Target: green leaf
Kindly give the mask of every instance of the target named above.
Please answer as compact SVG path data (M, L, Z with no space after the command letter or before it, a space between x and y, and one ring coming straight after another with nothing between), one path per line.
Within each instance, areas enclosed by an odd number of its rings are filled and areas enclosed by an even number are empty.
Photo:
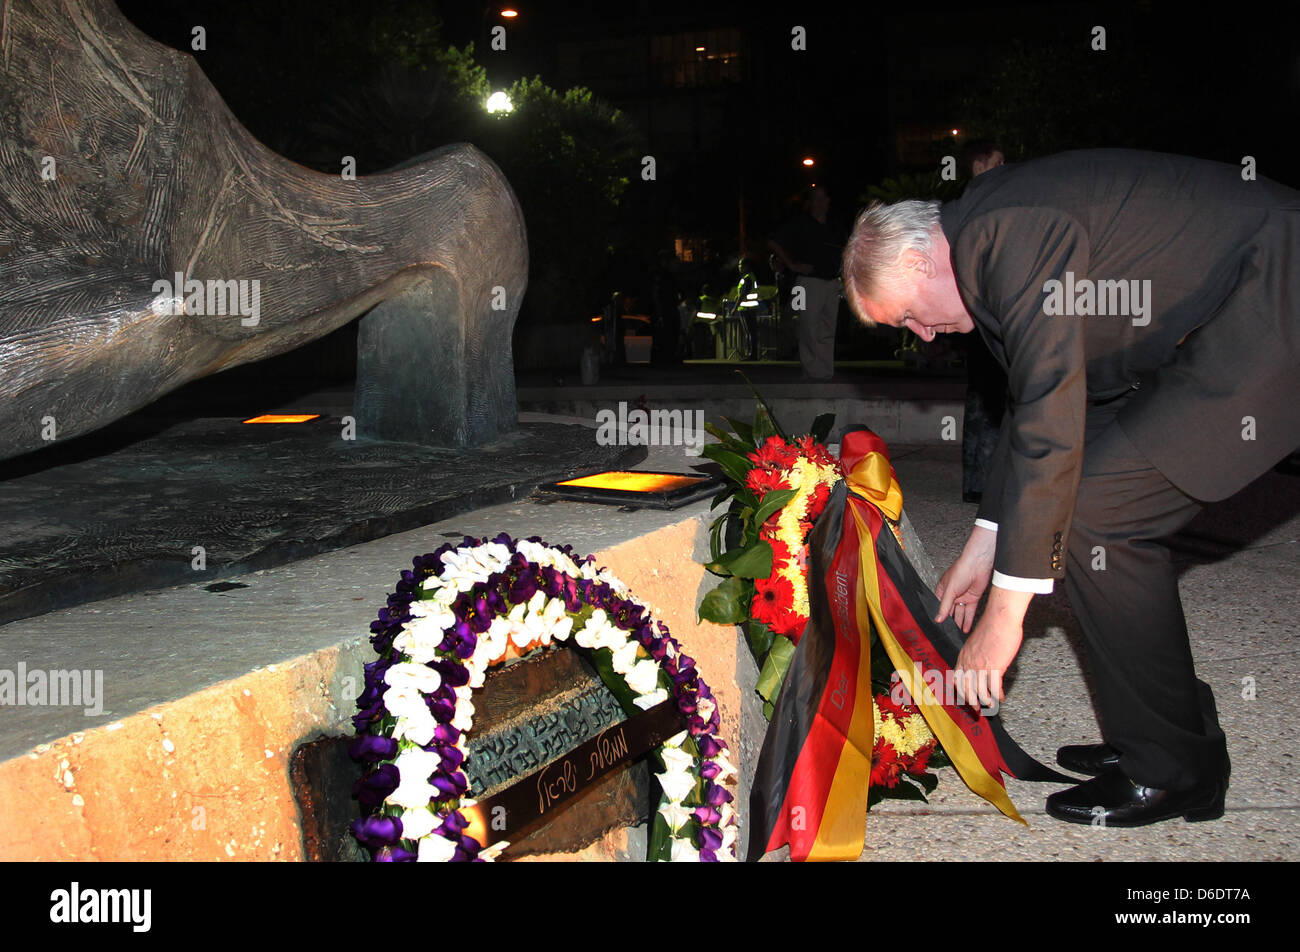
M937 787L939 779L934 773L927 772L917 776L912 774L912 779L919 783L923 788L926 794L932 794Z
M763 715L766 720L770 721L773 713L774 713L774 704L769 701L765 701L763 707Z
M789 503L797 495L798 489L790 489L788 490L773 490L764 495L761 503L754 517L754 524L762 526L772 514Z
M758 391L741 370L737 370L750 388L754 395L760 411L766 415L767 421L771 426L775 435L779 435L784 440L789 441L785 431L776 419L769 406ZM757 446L760 441L757 433L758 427L756 421L755 432L755 445Z
M713 499L710 505L710 509L714 509L723 502L736 491L735 485L726 485Z
M671 831L663 815L656 810L651 826L647 852L647 862L669 861L671 854Z
M751 618L748 623L743 626L748 644L756 663L761 663L770 650L776 635L769 626Z
M723 419L730 425L740 439L748 443L752 450L758 448L753 437L753 427L740 421L725 417Z
M760 446L769 438L777 434L777 428L773 419L764 406L760 405L756 409L753 430L756 446Z
M928 802L925 793L918 787L907 781L912 779L910 775L904 773L895 787L886 789L883 795L891 799L907 800L911 801Z
M742 455L750 451L750 447L740 440L713 424L707 422L703 425L707 432L716 437L723 446L736 452Z
M748 617L751 584L741 578L733 576L725 580L718 586L704 596L699 608L699 618L719 624L738 625Z
M789 638L782 636L774 638L771 648L763 663L756 688L760 696L771 703L775 703L780 691L795 651L795 646Z
M809 432L810 435L814 442L819 443L825 442L833 426L835 418L835 413L825 413L816 417Z
M773 549L767 541L759 541L742 548L733 549L725 553L718 559L706 566L708 571L721 575L728 575L750 579L767 579L772 572Z
M719 444L710 444L703 447L701 454L718 463L723 469L727 476L742 487L753 464L743 456L728 449Z

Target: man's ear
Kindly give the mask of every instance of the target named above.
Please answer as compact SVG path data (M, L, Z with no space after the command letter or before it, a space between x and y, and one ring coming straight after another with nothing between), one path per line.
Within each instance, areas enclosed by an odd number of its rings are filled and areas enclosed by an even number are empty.
M900 262L903 270L910 271L921 271L928 277L935 272L935 263L929 255L916 249L909 248L903 252Z

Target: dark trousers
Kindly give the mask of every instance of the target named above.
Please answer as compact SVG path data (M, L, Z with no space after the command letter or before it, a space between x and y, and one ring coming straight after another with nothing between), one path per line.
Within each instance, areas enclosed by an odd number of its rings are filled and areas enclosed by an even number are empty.
M1113 418L1120 406L1114 403L1089 409L1084 465L1070 537L1065 587L1085 637L1103 738L1121 753L1120 767L1135 783L1165 789L1186 789L1221 779L1227 766L1226 740L1219 725L1211 688L1196 677L1171 552L1159 541L1189 522L1203 506L1180 492L1139 452Z

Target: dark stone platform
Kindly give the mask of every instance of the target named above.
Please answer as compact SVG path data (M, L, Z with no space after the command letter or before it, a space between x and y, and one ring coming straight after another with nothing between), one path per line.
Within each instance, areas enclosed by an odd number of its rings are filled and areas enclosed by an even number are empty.
M303 424L244 424L234 416L179 420L137 415L83 438L0 463L0 624L64 607L134 591L227 578L364 542L528 495L539 484L581 471L632 466L645 457L644 447L601 447L589 427L531 423L487 446L467 451L344 439L342 419L332 415ZM195 547L203 548L203 568L195 568Z

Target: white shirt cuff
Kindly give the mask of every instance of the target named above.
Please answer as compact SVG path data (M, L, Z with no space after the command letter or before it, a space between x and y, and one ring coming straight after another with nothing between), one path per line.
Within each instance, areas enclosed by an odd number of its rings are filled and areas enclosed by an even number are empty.
M998 524L989 520L977 518L975 521L975 525L996 532L998 531Z
M1041 594L1051 594L1054 589L1054 579L1050 578L1042 579L1029 579L1005 575L995 570L992 576L992 584L1001 588L1008 590Z

